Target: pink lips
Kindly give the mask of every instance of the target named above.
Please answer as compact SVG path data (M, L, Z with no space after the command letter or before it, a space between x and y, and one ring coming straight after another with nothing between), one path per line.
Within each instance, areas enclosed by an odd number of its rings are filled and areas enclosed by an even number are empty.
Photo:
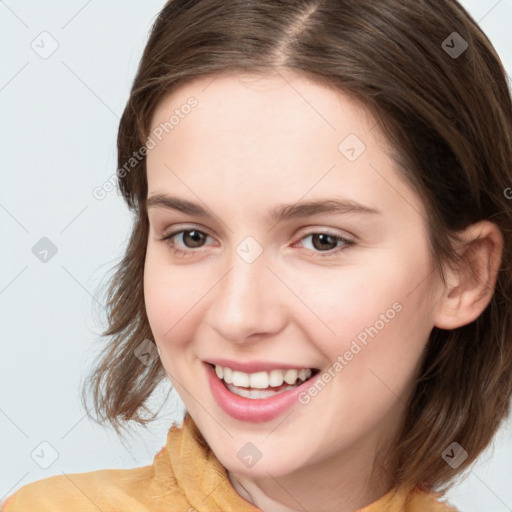
M298 395L314 384L315 380L321 376L320 372L315 375L300 385L294 388L271 397L263 399L250 399L231 393L217 376L214 367L206 362L204 365L212 394L214 399L221 409L232 417L239 420L255 423L259 423L269 421L279 416L292 406L298 402ZM219 362L218 364L222 366L228 366L236 370L241 366L223 364ZM256 371L262 371L260 365ZM283 366L276 366L273 368L283 368Z

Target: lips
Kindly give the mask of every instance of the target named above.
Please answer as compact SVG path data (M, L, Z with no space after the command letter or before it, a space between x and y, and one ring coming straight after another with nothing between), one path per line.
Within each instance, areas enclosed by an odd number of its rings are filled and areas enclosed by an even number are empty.
M212 364L204 363L207 380L213 397L218 406L227 414L236 420L254 423L259 423L269 421L278 417L293 406L299 407L298 399L300 394L315 384L316 380L321 377L321 373L319 372L303 383L291 389L267 398L257 399L245 398L230 392L225 385L223 381L219 379ZM226 360L222 360L226 364ZM233 364L230 360L229 364Z

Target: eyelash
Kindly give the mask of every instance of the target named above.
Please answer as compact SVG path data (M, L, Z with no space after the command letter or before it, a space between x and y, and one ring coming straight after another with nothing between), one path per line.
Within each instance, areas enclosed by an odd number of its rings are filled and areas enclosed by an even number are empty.
M343 251L350 249L355 243L353 240L349 240L345 238L326 231L322 231L318 232L314 231L306 234L299 240L302 240L313 235L326 235L332 237L335 241L344 243L342 246L328 251L313 251L319 253L313 257L332 257ZM187 232L196 231L208 237L209 235L197 229L192 228L190 229L183 229L164 235L160 240L165 242L173 251L174 255L185 256L190 256L194 252L199 252L194 249L184 250L176 248L176 243L172 239L176 235Z

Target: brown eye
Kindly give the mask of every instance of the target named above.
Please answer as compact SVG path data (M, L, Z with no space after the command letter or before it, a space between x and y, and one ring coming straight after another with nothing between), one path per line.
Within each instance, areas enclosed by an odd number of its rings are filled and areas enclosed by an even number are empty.
M205 238L204 233L196 230L182 230L183 235L182 239L185 245L189 248L196 248L202 246L202 241L203 243Z
M334 256L342 251L345 251L352 247L356 243L352 240L349 240L339 235L332 234L327 232L312 232L302 237L300 242L310 239L309 245L310 245L309 249L313 252L313 256L326 257L330 257Z
M331 250L336 248L338 243L339 238L325 233L321 233L317 234L310 235L312 236L312 244L314 248L322 251L325 250Z
M190 250L202 247L208 235L198 230L193 229L191 230L182 230L176 231L167 235L162 238L176 253L183 253L190 249ZM181 235L182 241L178 242L178 235Z

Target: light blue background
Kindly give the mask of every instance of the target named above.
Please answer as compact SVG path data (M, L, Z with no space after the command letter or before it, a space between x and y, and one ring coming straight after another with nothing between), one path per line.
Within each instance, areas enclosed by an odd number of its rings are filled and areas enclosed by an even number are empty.
M148 431L135 428L124 444L112 431L93 424L85 415L79 401L79 385L101 345L102 311L99 286L108 270L120 259L128 237L132 219L115 189L101 201L94 198L91 191L109 179L116 170L116 139L118 124L151 24L165 1L8 1L0 1L0 103L2 119L0 130L2 186L0 190L0 218L2 237L0 272L0 339L0 501L23 485L49 476L111 468L129 468L151 464L156 453L165 443L167 432L173 418L182 418L182 402L174 393ZM512 510L512 419L500 431L492 447L478 461L466 480L454 488L447 497L463 512L503 512ZM462 1L493 42L510 75L512 71L512 0L466 0ZM49 442L59 456L47 470L38 466L30 455L43 442ZM57 51L44 60L30 46L43 30L58 42ZM31 251L34 244L46 236L57 246L58 252L48 263L41 263ZM50 36L46 36L45 49L52 48ZM158 393L152 403L156 406L164 393Z

